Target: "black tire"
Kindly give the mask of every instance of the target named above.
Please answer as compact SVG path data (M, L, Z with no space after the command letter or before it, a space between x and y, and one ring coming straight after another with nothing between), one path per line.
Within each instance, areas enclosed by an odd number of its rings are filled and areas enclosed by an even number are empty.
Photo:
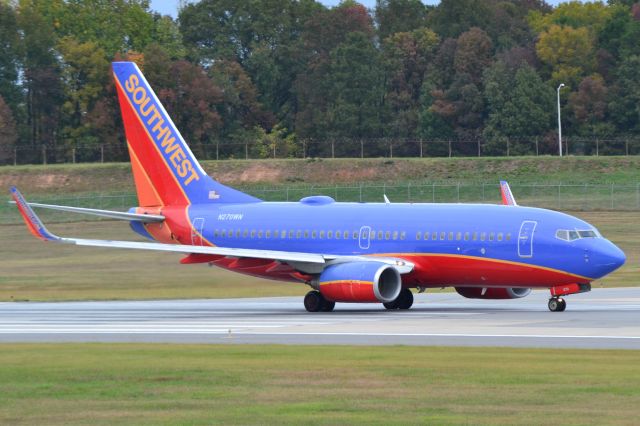
M325 301L321 294L317 291L310 291L305 295L304 299L304 303L305 309L309 312L318 312L322 310Z
M567 305L565 300L561 298L558 300L560 304L559 308L559 312L561 312L565 311Z
M329 301L325 299L321 310L323 312L331 312L334 310L335 306L335 302L331 301Z
M414 300L413 294L410 289L405 288L403 289L402 289L398 297L397 301L398 309L405 310L406 310L410 309L413 304Z
M383 304L384 307L388 310L394 310L399 309L398 298L396 298L396 299L390 302L384 303Z
M559 299L554 297L554 298L549 299L548 306L549 310L552 312L558 312L562 311L560 309L561 304L559 300Z

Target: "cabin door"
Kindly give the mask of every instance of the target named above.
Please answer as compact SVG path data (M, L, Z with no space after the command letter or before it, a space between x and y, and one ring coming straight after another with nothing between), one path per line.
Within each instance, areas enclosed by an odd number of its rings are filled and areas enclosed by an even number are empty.
M360 228L359 241L359 248L363 250L366 250L370 248L370 236L371 228L368 226L363 226Z
M192 228L191 237L192 245L204 245L204 241L201 237L203 234L204 222L204 218L199 217L195 218L192 224Z
M524 221L521 225L518 238L518 253L519 257L524 258L529 258L533 257L533 240L535 229L538 223L534 221Z

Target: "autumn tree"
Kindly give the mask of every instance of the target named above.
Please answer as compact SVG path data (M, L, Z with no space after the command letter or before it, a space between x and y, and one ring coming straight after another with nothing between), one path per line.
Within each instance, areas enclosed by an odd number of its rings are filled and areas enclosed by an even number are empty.
M375 17L378 27L378 36L381 41L396 33L405 32L410 32L418 29L426 25L427 8L420 0L376 0L375 13Z
M6 163L13 155L13 149L15 146L17 139L17 131L15 122L11 110L5 102L1 95L0 97L0 165Z

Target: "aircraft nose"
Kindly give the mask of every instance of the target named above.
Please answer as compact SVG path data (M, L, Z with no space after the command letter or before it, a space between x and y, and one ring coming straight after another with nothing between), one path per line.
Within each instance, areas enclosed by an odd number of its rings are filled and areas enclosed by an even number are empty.
M593 267L595 267L598 278L606 275L621 267L626 262L626 256L624 252L614 244L607 240L600 240L598 246L592 250L591 260Z

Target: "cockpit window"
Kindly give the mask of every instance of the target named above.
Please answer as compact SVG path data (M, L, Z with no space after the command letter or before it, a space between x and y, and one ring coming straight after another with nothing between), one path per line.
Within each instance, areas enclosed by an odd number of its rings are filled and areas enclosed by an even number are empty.
M573 241L584 238L598 238L599 234L594 230L563 230L561 229L556 231L556 238L566 241Z
M578 233L581 239L582 238L597 238L597 235L595 231L591 230L579 230Z

